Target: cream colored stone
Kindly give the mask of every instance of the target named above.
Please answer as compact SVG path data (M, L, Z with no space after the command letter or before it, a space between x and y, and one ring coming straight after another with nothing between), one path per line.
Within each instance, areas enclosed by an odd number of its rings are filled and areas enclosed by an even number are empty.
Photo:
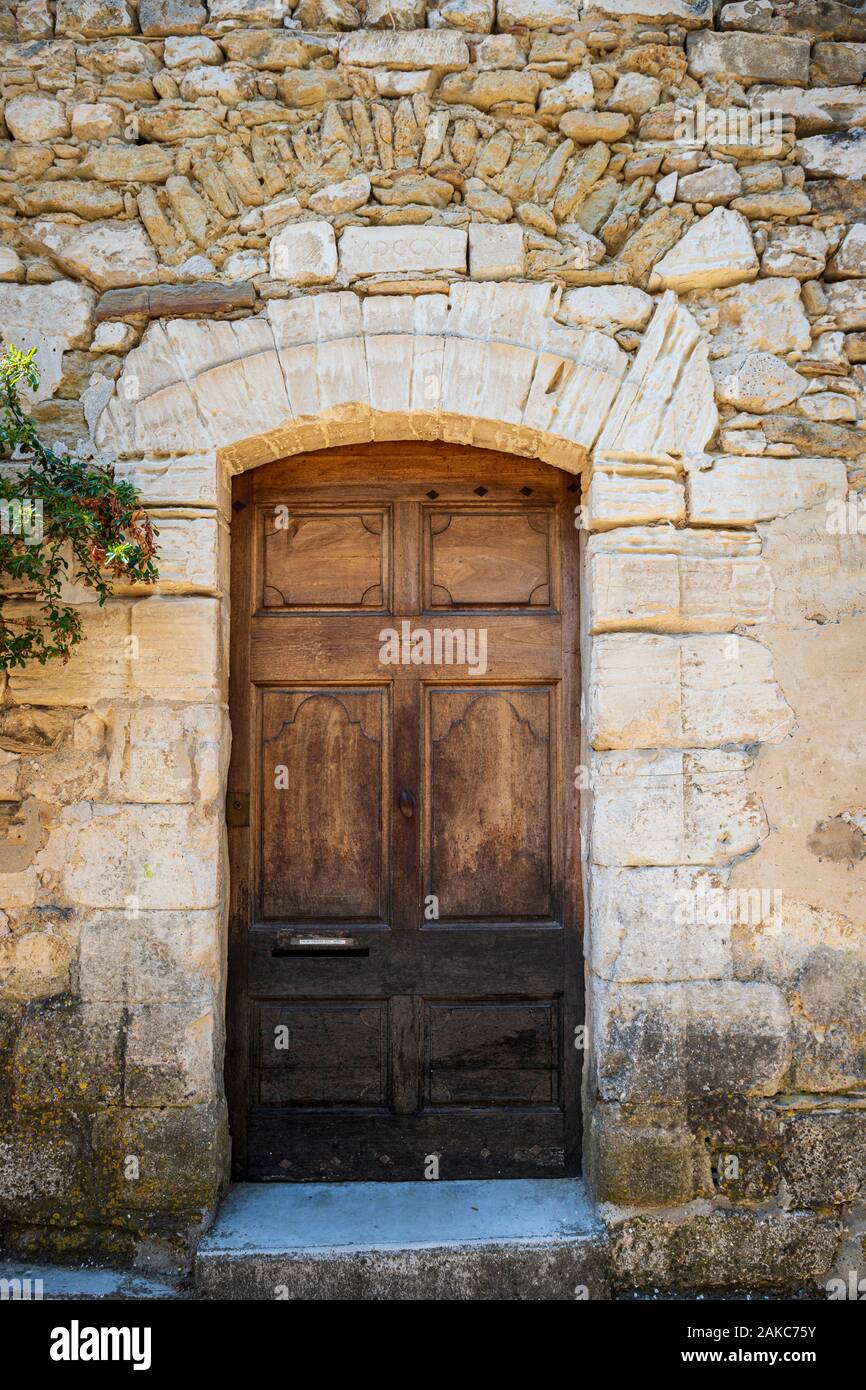
M690 304L701 325L712 334L714 346L719 353L758 350L779 354L808 351L811 344L810 325L803 308L799 282L793 278L773 278L720 291L703 306L697 302Z
M755 279L758 273L758 261L748 224L741 214L724 208L717 208L688 230L683 238L655 265L650 281L650 288L664 288L683 292L727 287Z
M609 462L594 468L586 497L587 525L594 532L622 526L638 526L663 521L677 523L685 520L685 492L683 484L671 471L660 470L651 465L626 461L619 464Z
M473 279L485 281L498 281L521 276L524 271L524 238L522 229L513 223L506 226L494 226L487 224L471 224L468 232L469 244L469 271Z
M340 268L349 275L366 275L387 272L465 271L467 264L467 233L458 229L445 227L390 227L368 228L350 226L343 231L339 242Z
M71 110L71 127L73 137L82 140L101 140L121 135L123 128L123 114L120 108L105 102L78 103Z
M230 498L225 471L218 463L215 453L164 459L136 459L116 464L116 476L126 478L139 489L147 506L167 505L211 507L228 514Z
M218 907L221 884L220 828L217 820L201 818L191 807L166 805L83 805L64 809L60 819L66 842L66 856L62 871L63 889L72 905L106 910L121 904L143 910L200 910Z
M221 914L213 909L172 912L143 911L133 908L86 912L81 926L79 976L80 997L86 1002L173 1003L193 999L212 1000L219 987L222 927Z
M25 267L17 253L12 247L0 246L0 282L22 282L25 277Z
M300 223L285 227L272 238L270 245L270 259L271 275L289 283L303 286L327 282L335 277L337 266L337 253L334 232L330 224L324 221Z
M702 452L716 430L718 418L713 397L713 384L708 365L707 343L690 313L678 303L675 295L669 291L662 297L598 441L598 457L611 456L620 459L663 459Z
M470 59L467 44L460 34L452 29L407 32L366 30L345 35L340 42L340 64L364 68L377 67L411 71L428 68L443 72L456 72L468 67Z
M773 612L773 588L769 572L760 557L760 545L755 538L736 532L707 533L665 526L621 528L590 537L587 550L590 631L595 633L629 629L674 632L723 632L742 625L771 620Z
M592 760L592 861L597 865L629 867L691 865L721 866L756 849L769 831L760 800L749 790L747 773L750 759L741 754L711 750L707 752L637 752L596 754Z
M36 363L40 377L39 389L32 396L37 401L47 399L54 394L62 375L62 353L73 348L87 348L90 343L95 297L91 289L67 280L60 280L48 285L0 284L0 339L7 344L13 344L22 350L36 349Z
M866 278L866 223L858 222L849 227L842 242L833 256L828 268L834 277L843 278Z
M866 175L866 134L861 127L853 130L824 135L818 135L799 141L797 145L797 158L806 173L814 177L831 177L861 179Z
M690 523L709 525L749 525L843 497L847 494L847 474L844 462L832 459L749 457L720 457L694 462L687 476L688 510Z
M312 210L322 215L331 215L353 210L360 207L369 200L371 189L369 176L362 173L336 184L332 184L318 191L311 196L309 205Z
M724 163L712 163L707 167L680 177L677 186L677 197L679 201L725 204L742 192L742 179L735 165Z
M74 225L53 218L36 221L28 227L27 236L34 244L49 254L68 273L81 277L100 290L126 286L155 284L158 280L158 265L153 246L141 223L137 221L118 223L108 221Z
M577 326L603 326L609 324L641 330L647 326L655 306L650 296L638 288L629 286L610 285L597 287L589 286L566 291L562 298L560 314L567 323Z
M745 411L764 413L783 408L799 398L809 383L782 360L769 353L738 353L714 362L711 369L716 385L716 396L719 401Z
M734 635L681 637L634 634L613 634L593 639L588 720L590 742L596 750L656 748L711 748L723 745L782 741L792 728L793 716L773 676L769 652L758 642Z
M626 72L619 77L612 93L607 102L607 109L630 115L637 118L644 114L658 102L661 91L661 83L657 78L636 72Z
M594 90L591 75L584 70L577 70L564 81L543 91L540 96L538 104L538 112L541 117L558 118L568 111L579 110L590 110L594 104Z
M832 315L836 325L841 331L861 331L866 329L866 286L855 280L828 285L826 292L828 313Z
M205 36L193 35L191 36L170 36L165 39L164 50L164 61L167 68L181 69L208 64L217 65L223 63L223 53L218 44Z
M589 876L589 898L592 924L589 961L593 973L603 979L634 983L722 979L732 976L731 922L725 921L708 923L704 920L677 921L676 907L694 902L701 907L714 903L713 894L724 892L727 871L699 869L684 866L627 868L591 866ZM700 891L702 883L706 886L702 897Z
M62 103L49 96L33 93L25 93L6 102L3 117L13 138L28 143L37 143L62 139L69 135L70 127L65 108Z

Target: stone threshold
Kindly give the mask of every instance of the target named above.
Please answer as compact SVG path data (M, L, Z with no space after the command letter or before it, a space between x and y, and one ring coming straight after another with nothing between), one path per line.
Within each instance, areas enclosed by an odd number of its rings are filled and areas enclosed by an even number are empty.
M113 1301L189 1299L192 1295L189 1286L166 1278L102 1267L82 1266L70 1267L44 1264L3 1261L0 1256L0 1301Z
M382 1183L234 1184L199 1248L194 1275L195 1297L205 1300L596 1300L609 1298L607 1238L580 1180L526 1180Z

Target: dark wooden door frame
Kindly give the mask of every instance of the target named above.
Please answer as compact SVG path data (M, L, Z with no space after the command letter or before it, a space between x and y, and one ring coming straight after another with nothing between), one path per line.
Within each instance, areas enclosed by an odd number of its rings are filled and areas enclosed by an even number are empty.
M255 509L252 502L256 469L234 477L232 491L231 582L232 641L229 685L232 738L227 804L230 879L228 939L225 1079L231 1130L234 1176L244 1177L246 1166L246 1119L249 1101L251 1031L247 992L248 938L254 894L255 855L250 852L250 798L253 791L249 642L238 642L239 615L252 613L256 579L251 562ZM564 883L568 898L567 915L575 948L566 957L572 967L566 980L562 1047L573 1051L575 1081L566 1097L565 1127L570 1172L579 1171L581 1141L580 1072L583 1055L574 1035L583 1020L582 890L578 832L579 810L573 770L578 761L580 683L578 602L578 551L573 509L579 500L578 480L562 472L559 520L563 634L572 633L564 673L563 713L570 712L570 722L561 732L559 773L563 781L564 835L563 862ZM350 460L360 479L375 477L387 458L391 466L398 457L411 469L423 465L433 487L438 469L458 450L490 485L493 501L497 481L531 466L557 474L555 468L511 455L459 446L412 442L404 444L377 444L317 451L286 460L283 468L320 468L324 487L335 467Z

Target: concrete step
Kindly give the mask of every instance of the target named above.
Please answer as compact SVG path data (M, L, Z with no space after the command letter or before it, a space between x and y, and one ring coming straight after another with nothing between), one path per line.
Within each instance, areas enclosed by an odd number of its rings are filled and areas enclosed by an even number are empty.
M235 1184L199 1248L194 1271L197 1298L257 1300L595 1300L609 1298L606 1232L594 1214L580 1180L524 1180L384 1183Z

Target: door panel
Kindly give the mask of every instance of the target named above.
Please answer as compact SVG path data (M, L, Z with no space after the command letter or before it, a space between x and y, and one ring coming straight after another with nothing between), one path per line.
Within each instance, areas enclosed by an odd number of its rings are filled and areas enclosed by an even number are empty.
M429 814L428 893L438 895L440 920L496 919L502 921L549 918L551 910L552 834L550 803L552 792L550 690L473 687L461 689L428 688L428 775L425 799Z
M433 1154L442 1178L559 1175L579 1170L579 1057L573 1031L582 1018L575 809L572 776L577 701L574 506L576 483L537 462L452 446L412 443L333 450L272 464L235 480L232 546L232 756L229 806L252 805L249 824L230 823L231 893L227 1075L236 1177L299 1181L422 1177Z
M387 853L386 796L389 781L387 689L326 688L289 691L266 690L261 693L261 914L263 919L340 922L364 919L383 922L387 908L385 878Z

